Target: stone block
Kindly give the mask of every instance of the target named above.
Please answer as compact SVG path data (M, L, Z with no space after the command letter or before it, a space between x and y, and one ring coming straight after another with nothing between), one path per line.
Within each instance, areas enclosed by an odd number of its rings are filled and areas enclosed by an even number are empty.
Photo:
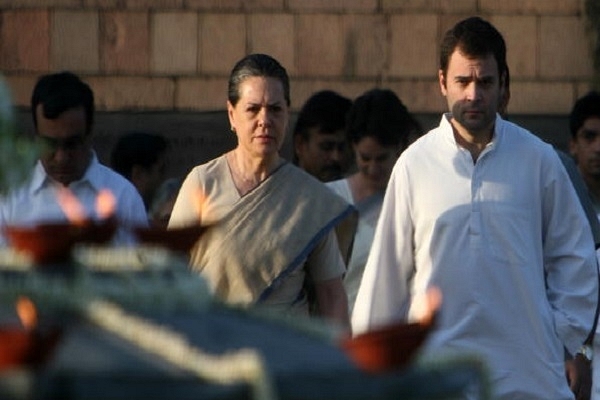
M30 108L32 92L35 85L39 77L38 75L32 74L23 74L13 75L7 74L4 76L10 89L13 103L17 107L21 107Z
M245 15L240 14L206 14L201 17L200 22L200 47L198 64L200 65L200 72L204 74L215 74L221 76L228 76L235 63L247 53L246 42L247 32Z
M0 9L13 9L32 8L36 8L51 9L61 7L81 7L81 0L0 0Z
M598 91L600 88L596 85L595 85L593 81L587 81L583 82L580 82L575 85L575 93L572 102L573 106L577 99L585 95L589 92L593 90L594 90Z
M302 76L312 76L337 77L342 75L346 69L346 65L350 51L345 40L346 36L344 30L344 20L342 16L331 14L301 14L296 17L297 41L297 73Z
M395 92L411 113L430 113L441 114L447 111L448 107L445 99L441 92L437 78L433 77L428 79L408 80L391 81L387 83L383 82L382 86L390 89Z
M538 47L537 34L538 30L537 19L535 16L495 16L489 20L501 33L505 40L507 48L507 61L510 69L511 77L535 77L539 68L537 56L538 52Z
M196 12L158 12L151 15L151 51L150 60L151 71L161 74L194 74L197 70L198 38L198 18Z
M450 29L457 23L466 18L473 16L473 14L465 13L459 13L455 14L442 14L438 15L438 32L437 36L438 48L441 41L446 32Z
M258 13L250 15L248 20L249 42L249 53L263 53L271 55L279 61L286 69L290 76L296 74L295 61L295 42L294 17L289 14Z
M477 0L382 0L382 9L385 11L408 11L412 12L419 11L424 11L428 13L436 12L447 13L467 13L474 14L478 11L477 4Z
M285 10L285 5L284 0L186 0L186 8L191 9L204 10L213 12L218 11L232 10L235 11L261 11L266 10L281 11Z
M288 0L288 6L291 11L325 11L334 12L375 11L377 10L378 2L377 0Z
M84 8L95 8L100 10L105 9L123 9L125 5L123 0L81 0L81 6Z
M148 10L159 10L163 11L170 10L180 10L184 8L184 0L122 0L121 3L125 2L125 6L127 9Z
M390 58L390 46L388 42L389 30L388 18L383 15L358 15L354 14L343 17L346 28L342 31L346 32L346 60L344 66L344 76L367 77L376 77L385 75L388 73Z
M541 78L584 78L593 76L593 63L590 45L590 40L585 31L585 19L580 17L560 17L546 16L540 18L540 57L539 62L540 74Z
M284 0L246 0L242 2L244 10L251 11L258 11L267 10L282 11L287 10L286 5Z
M517 81L511 83L511 97L508 109L509 114L567 114L570 112L575 94L575 88L573 84L569 82L541 82L531 81L521 82Z
M437 16L433 14L420 14L416 15L395 15L391 17L390 25L391 29L390 72L390 77L397 77L401 78L414 77L432 77L437 76L438 64L438 30L437 32L438 21Z
M149 56L150 50L149 27L149 15L145 12L107 12L101 15L100 24L100 57L102 70L106 72L114 72L147 73L149 69Z
M181 78L176 81L176 92L175 105L176 109L181 110L208 111L222 110L226 109L227 95L227 79L221 78L208 79L194 78Z
M50 28L49 16L48 11L42 10L19 10L17 11L4 11L1 15L2 21L0 33L0 69L3 71L44 71L49 69L50 42L49 38Z
M174 100L175 86L172 79L166 78L124 77L92 77L85 80L90 84L95 95L96 106L99 111L130 110L172 110L174 107Z
M571 0L504 0L500 1L496 0L479 0L480 14L506 14L510 15L523 14L543 15L554 14L558 14L577 15L583 13L583 1Z
M53 13L51 21L51 68L57 70L72 70L78 72L98 72L99 68L99 17L97 12L93 11L65 10L58 10Z
M215 12L221 11L232 10L241 10L246 2L245 0L186 0L186 6L188 9L192 9ZM250 2L255 2L252 0L250 0Z

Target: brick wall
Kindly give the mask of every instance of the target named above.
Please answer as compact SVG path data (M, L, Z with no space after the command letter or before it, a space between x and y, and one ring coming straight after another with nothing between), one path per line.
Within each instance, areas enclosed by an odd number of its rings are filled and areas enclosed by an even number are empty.
M291 74L293 108L297 109L314 90L330 88L352 97L376 85L394 89L414 113L438 113L445 108L436 83L438 41L442 33L460 18L476 14L491 20L506 37L513 83L510 113L515 114L563 115L569 111L574 99L589 89L593 78L590 37L587 33L582 0L169 0L0 0L0 69L7 77L17 104L26 108L35 79L42 73L65 69L78 73L91 84L96 94L99 111L167 111L178 112L223 110L226 97L226 80L233 63L248 52L266 52L278 58Z
M40 74L66 69L76 72L91 85L95 93L98 112L94 132L96 150L101 161L107 164L115 138L125 131L138 130L163 134L172 144L167 176L182 176L193 166L213 158L236 145L229 131L225 109L227 76L235 61L252 51L273 54L287 69L292 79L292 107L295 112L314 91L326 88L354 97L375 86L388 87L395 91L428 130L439 121L439 114L446 108L436 81L438 44L442 33L458 20L470 15L480 15L492 21L506 37L512 79L512 98L508 111L513 119L555 146L565 149L568 141L567 115L575 99L589 89L593 80L591 41L586 30L583 0L107 0L0 0L0 68L12 89L22 131L31 133L32 127L28 106L33 85ZM287 137L282 150L283 156L291 158L291 138Z

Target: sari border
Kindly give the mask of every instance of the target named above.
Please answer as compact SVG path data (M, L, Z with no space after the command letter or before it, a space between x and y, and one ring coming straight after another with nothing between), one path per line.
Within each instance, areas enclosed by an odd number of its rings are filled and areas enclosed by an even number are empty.
M355 212L355 207L349 204L341 213L332 219L319 230L307 244L304 248L290 263L269 285L260 295L256 301L257 305L258 304L266 300L271 294L288 275L301 265L302 261L307 258L311 251L316 247L317 243L325 237L325 235L335 228L341 221L350 215Z

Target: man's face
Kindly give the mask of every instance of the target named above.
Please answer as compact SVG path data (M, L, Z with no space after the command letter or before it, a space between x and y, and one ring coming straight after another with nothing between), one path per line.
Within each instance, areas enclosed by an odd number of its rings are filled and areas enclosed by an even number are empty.
M339 130L333 133L323 133L317 128L309 128L309 140L304 140L299 134L295 138L295 149L298 160L299 167L323 182L331 181L343 178L350 165L352 155L343 130Z
M50 177L66 186L72 182L82 178L91 160L91 145L89 136L86 130L86 115L83 106L70 109L62 113L55 119L46 119L43 114L43 107L40 103L36 108L37 124L36 138L42 146L41 162L46 172Z
M504 94L501 91L497 64L492 54L482 58L476 58L468 57L458 49L451 55L445 77L442 70L439 71L439 81L441 90L446 99L459 133L474 137L478 137L491 133L493 128L500 100Z
M586 181L600 180L600 118L595 117L588 118L577 132L574 138L571 139L570 146L571 155L577 160L577 164L581 173Z

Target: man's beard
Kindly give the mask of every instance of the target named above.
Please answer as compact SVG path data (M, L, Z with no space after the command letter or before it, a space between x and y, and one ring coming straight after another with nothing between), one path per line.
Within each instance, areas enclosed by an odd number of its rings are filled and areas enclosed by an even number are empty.
M487 132L490 126L492 126L495 120L495 114L490 114L487 109L468 106L463 103L457 102L452 108L452 115L455 120L468 131L474 133L483 132ZM471 118L464 113L471 110L479 112L475 118Z

